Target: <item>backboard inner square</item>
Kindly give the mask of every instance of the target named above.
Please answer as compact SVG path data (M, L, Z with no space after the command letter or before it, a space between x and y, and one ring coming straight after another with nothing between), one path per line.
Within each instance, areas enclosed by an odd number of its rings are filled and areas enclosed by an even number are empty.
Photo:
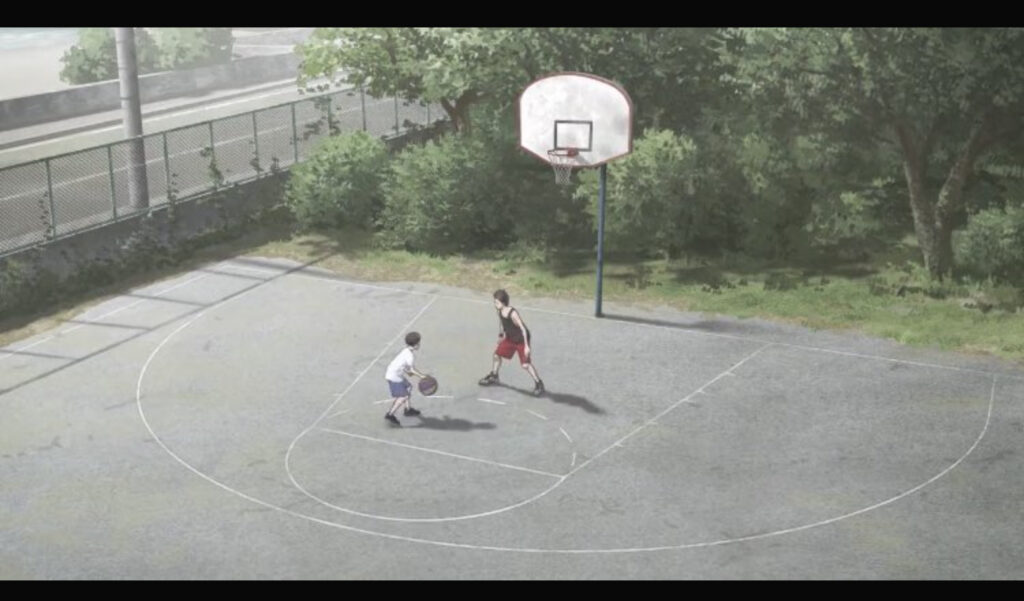
M592 121L572 120L556 120L554 123L554 134L553 149L564 149L573 148L582 151L588 152L592 149L593 135L593 125Z

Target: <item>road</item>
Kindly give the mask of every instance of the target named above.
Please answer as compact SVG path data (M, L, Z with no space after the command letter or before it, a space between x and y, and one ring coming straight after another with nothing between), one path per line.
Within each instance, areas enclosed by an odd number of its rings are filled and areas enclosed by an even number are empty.
M309 97L295 105L295 130L299 135L297 150L292 142L292 110L289 105L264 108L268 101L291 97L268 92L264 97L231 100L149 118L146 123L147 173L151 207L165 203L169 185L181 199L211 189L214 183L209 165L214 157L226 183L248 180L256 175L256 158L261 170L269 170L273 164L283 168L306 156L317 141L327 136L326 109ZM123 137L118 125L81 134L94 147L0 170L0 254L45 240L48 227L58 236L122 217L130 212L127 175L128 160L126 143L114 143ZM366 110L365 127L369 133L379 136L395 133L395 99L360 98L358 92L338 91L317 98L331 97L331 119L341 131L357 131L364 127L363 102ZM428 115L424 107L399 103L398 120L426 124ZM435 107L428 116L435 121L441 114ZM217 117L216 121L195 124L198 120ZM212 137L213 156L208 151ZM52 200L46 193L52 187Z

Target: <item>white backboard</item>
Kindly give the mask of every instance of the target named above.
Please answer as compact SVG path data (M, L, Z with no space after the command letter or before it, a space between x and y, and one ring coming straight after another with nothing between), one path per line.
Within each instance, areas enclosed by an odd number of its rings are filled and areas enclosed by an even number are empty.
M518 100L517 112L521 147L545 162L550 162L548 152L557 149L575 148L579 151L574 160L578 166L597 166L632 152L632 133L633 105L626 91L613 82L591 74L570 72L550 74L536 80L524 89Z

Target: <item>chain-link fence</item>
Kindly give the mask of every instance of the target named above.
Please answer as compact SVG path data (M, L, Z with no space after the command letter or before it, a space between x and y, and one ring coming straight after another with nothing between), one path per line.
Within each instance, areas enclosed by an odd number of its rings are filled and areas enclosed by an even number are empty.
M148 210L133 203L133 167L144 165L149 207L159 206L173 199L184 200L286 168L308 156L318 141L329 135L362 130L379 137L396 136L443 119L443 109L396 98L372 98L358 89L350 89L141 137L145 159L138 152L138 140L128 140L0 169L0 256Z

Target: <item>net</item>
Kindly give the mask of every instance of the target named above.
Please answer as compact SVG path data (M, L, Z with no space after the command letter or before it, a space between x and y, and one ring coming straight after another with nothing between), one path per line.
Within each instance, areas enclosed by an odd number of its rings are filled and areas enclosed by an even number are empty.
M556 183L560 185L566 185L570 183L572 170L577 165L576 158L578 155L578 150L574 148L562 148L558 149L553 149L548 151L549 161L554 170L556 178Z

